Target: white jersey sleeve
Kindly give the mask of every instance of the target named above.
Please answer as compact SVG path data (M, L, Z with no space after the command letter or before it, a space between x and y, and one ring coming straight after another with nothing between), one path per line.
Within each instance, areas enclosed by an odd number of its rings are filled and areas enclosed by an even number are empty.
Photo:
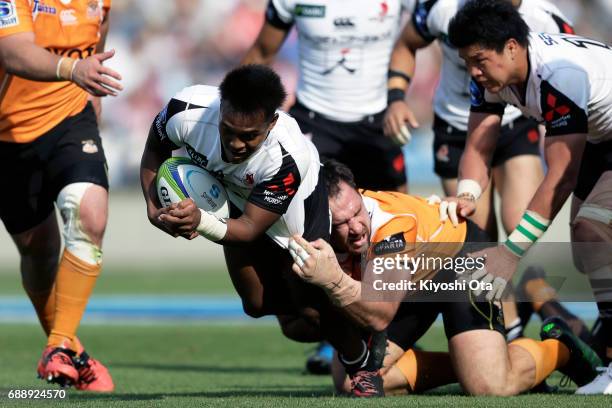
M218 100L218 88L213 86L197 85L185 88L175 95L155 118L153 128L160 141L173 149L179 148L185 145L185 137L199 120L202 115L201 109L206 109L213 103ZM191 118L193 109L198 109L197 117Z
M439 8L434 8L438 0L418 0L411 17L414 28L425 41L432 42L435 40L444 32L446 32L445 26L444 16L440 13Z
M546 137L579 133L588 134L588 105L591 92L591 86L587 72L577 67L566 66L550 71L549 77L543 77L540 83L540 105L546 129Z
M292 26L294 22L294 6L290 0L269 0L265 16L266 22L277 28L284 30L289 30Z

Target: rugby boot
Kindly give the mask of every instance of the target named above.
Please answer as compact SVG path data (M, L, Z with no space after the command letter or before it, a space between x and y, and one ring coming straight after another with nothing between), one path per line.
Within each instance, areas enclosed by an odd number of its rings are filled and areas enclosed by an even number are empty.
M570 350L570 355L568 363L563 367L558 370L566 375L580 387L594 380L598 373L597 368L603 365L600 359L595 352L589 346L573 333L571 329L564 320L557 316L553 316L544 321L541 329L540 336L542 340L551 339L556 339L565 345Z
M325 341L321 341L317 346L313 354L307 359L306 366L306 371L311 374L318 375L326 375L331 373L331 366L334 350L332 345Z
M78 372L79 377L75 385L76 390L98 392L112 392L114 389L114 383L107 368L102 363L88 355L84 350L79 356L73 358L73 362Z
M63 387L75 384L78 380L79 374L74 364L72 359L75 355L75 352L65 347L56 347L50 346L45 348L41 358L38 363L37 372L39 378L47 380L50 383L56 383Z

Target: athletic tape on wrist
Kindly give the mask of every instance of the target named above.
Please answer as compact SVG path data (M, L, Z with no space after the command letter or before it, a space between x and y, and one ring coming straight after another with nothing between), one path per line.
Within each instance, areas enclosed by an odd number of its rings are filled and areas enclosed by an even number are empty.
M58 61L56 67L56 77L59 81L60 80L62 79L60 75L60 68L62 63L65 58L66 57L61 57Z
M519 257L522 257L526 252L544 233L550 225L550 220L547 219L532 211L527 210L524 214L518 226L509 236L504 245L514 254Z
M389 89L387 95L387 103L388 105L396 101L404 101L405 99L405 91L401 89L397 88L392 88L394 89Z
M325 285L324 288L333 304L340 307L345 307L361 299L361 283L353 279L345 273L342 270L338 280Z
M457 189L457 196L464 194L470 194L477 200L479 199L482 193L482 189L480 185L476 180L470 179L463 179L458 182Z
M223 220L220 219L204 210L200 209L201 219L199 224L196 230L199 234L212 241L218 241L222 240L225 236L227 232L227 223Z

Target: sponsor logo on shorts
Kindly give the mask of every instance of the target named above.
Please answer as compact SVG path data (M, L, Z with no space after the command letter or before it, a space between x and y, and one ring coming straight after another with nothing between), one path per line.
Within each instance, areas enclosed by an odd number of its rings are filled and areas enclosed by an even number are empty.
M442 144L439 148L436 153L436 157L437 161L441 162L445 162L445 163L450 161L449 154L449 149L447 144Z
M0 28L5 28L18 25L19 21L18 15L13 1L0 1Z
M98 152L98 147L93 139L89 139L87 140L82 141L82 152L90 154L94 154Z
M325 17L326 9L326 5L318 5L296 4L294 11L295 16L299 17L314 18L321 18Z

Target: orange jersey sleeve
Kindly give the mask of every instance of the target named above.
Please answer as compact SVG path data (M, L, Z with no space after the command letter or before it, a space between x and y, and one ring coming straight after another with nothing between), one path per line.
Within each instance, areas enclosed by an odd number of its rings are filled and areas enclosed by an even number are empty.
M7 1L0 1L0 38L14 34L33 31L33 23L28 0L9 0Z
M0 37L26 31L34 32L36 44L55 54L78 59L83 59L93 54L100 37L100 25L103 18L105 5L110 7L110 0L74 0L70 1L52 0L38 1L13 0L0 2L0 15L13 13L18 21L14 26L7 23L0 27ZM67 81L55 82L44 82L32 81L8 74L4 70L0 70L0 141L23 143L31 142L51 129L68 117L75 115L83 110L87 102L87 93L73 83Z

